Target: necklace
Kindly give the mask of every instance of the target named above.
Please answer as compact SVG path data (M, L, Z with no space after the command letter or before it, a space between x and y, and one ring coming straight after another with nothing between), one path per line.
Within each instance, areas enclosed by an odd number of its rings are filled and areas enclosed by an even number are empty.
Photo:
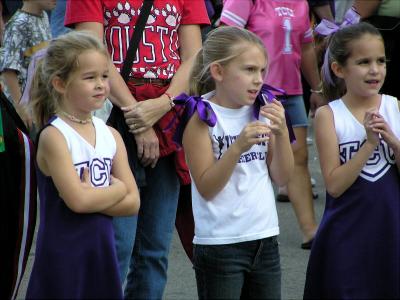
M87 124L91 122L92 122L92 117L89 118L84 120L78 118L72 115L60 110L59 113L60 113L66 117L70 120L76 123L83 124Z

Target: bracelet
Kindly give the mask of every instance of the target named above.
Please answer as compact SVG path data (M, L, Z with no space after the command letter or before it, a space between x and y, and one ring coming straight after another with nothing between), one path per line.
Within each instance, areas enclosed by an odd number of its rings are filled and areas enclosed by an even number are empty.
M322 89L317 90L311 89L310 88L310 92L313 93L319 94L323 94Z
M169 99L169 103L171 107L171 109L174 108L175 104L174 101L174 97L170 94L168 92L164 92L164 96L165 94Z

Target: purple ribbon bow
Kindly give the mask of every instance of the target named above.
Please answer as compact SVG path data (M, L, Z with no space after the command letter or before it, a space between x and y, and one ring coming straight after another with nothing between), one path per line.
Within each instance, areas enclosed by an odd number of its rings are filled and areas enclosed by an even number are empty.
M168 126L163 130L167 131L171 129L177 118L180 119L173 139L179 146L182 145L182 139L184 130L190 119L196 111L200 119L210 127L214 127L217 121L217 117L210 104L200 96L189 96L183 93L174 98L174 104L178 106L183 106L183 111L177 113L177 117L173 118ZM266 84L264 84L261 89L255 100L253 114L255 119L259 119L259 114L260 108L268 103L271 103L276 97L272 92L276 92L286 96L285 90L272 87ZM291 142L296 141L289 117L285 111L286 121L289 131L289 137Z
M336 32L340 29L351 25L359 23L360 19L360 15L351 7L345 14L343 22L339 25L324 19L316 26L314 30L318 33L322 35L327 36L332 34ZM322 66L322 73L324 78L330 85L335 86L335 83L330 73L329 55L329 46L325 52L323 65Z
M325 19L321 20L321 22L316 26L314 30L318 33L322 35L327 36L332 34L336 32L340 29L348 26L351 25L359 23L360 19L360 15L352 8L351 8L344 14L344 19L342 23L338 25L332 22Z
M217 121L217 118L210 104L202 99L202 97L198 96L189 96L183 93L174 98L175 105L184 106L183 111L178 115L179 121L174 137L174 140L179 146L182 145L182 139L184 130L188 122L194 113L197 111L199 118L209 126L214 127ZM177 120L174 118L165 130L171 129L173 123Z

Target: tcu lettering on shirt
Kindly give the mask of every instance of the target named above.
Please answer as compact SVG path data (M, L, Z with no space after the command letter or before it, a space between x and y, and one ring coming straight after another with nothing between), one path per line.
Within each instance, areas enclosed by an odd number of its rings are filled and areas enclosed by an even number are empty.
M180 57L178 51L179 44L177 31L182 17L182 15L175 5L166 3L162 4L155 1L152 8L144 30L142 36L136 55L130 75L136 77L169 79L173 76L180 64ZM105 28L105 36L111 57L118 70L121 69L125 58L131 36L134 32L136 20L140 13L140 7L136 8L126 1L119 1L113 9L105 8L104 16Z
M393 165L395 164L395 158L393 150L390 148L384 140L380 140L380 142L372 154L363 168L360 174L361 177L371 182L374 182L381 178L389 169ZM350 160L359 150L366 140L362 142L358 141L344 143L339 145L339 151L341 163L343 164Z
M294 17L294 10L286 7L276 7L275 10L276 13L279 17L284 16Z
M100 158L94 158L91 162L87 161L82 162L74 165L77 172L78 176L82 179L84 169L87 168L89 169L90 180L92 184L92 186L96 187L103 186L108 186L110 180L110 176L112 161L112 159L108 158L98 159Z

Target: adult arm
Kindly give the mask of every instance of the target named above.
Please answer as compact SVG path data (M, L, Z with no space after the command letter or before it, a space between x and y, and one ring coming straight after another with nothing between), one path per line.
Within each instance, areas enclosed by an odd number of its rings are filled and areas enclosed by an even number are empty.
M59 130L54 127L50 126L42 131L39 142L37 156L37 161L39 169L47 176L51 177L60 196L71 210L77 213L91 213L104 211L123 200L127 193L127 188L123 182L117 179L113 179L110 186L106 187L95 188L90 185L87 179L89 175L86 169L83 183L77 174L72 161L65 139Z
M367 0L369 1L363 0L355 0L353 4L353 6L357 12L361 17L362 18L367 18L373 15L379 7L381 0Z
M134 178L132 173L129 167L125 146L121 137L119 133L114 129L110 127L116 142L117 149L113 160L111 174L115 177L122 181L125 185L127 189L127 193L123 199L119 202L111 207L101 212L111 216L124 216L136 214L138 213L140 202L138 189Z
M320 77L318 69L316 56L314 47L313 43L303 43L301 50L301 70L305 78L309 84L312 90L316 91L320 89ZM325 104L325 102L322 97L321 93L312 92L310 98L310 111L311 117L314 117L316 109L321 106Z
M188 80L190 71L195 55L201 47L201 33L199 25L181 25L178 30L178 37L180 45L179 49L181 62L180 66L172 79L171 83L166 92L170 95L175 96L183 92L187 92L189 84ZM138 133L148 129L152 126L169 111L171 110L170 99L165 93L159 97L154 99L150 99L138 103L126 108L125 116L128 124L131 128L131 132Z
M376 147L376 143L368 139L366 141L360 148L358 152L349 160L341 166L339 152L339 148L334 123L334 117L331 108L327 105L318 109L315 120L315 128L316 142L322 174L324 179L327 192L333 197L337 198L341 195L355 182L364 166Z
M331 7L330 7L329 3L326 3L321 5L317 5L311 6L310 4L310 9L317 15L320 20L324 19L328 20L332 22L335 22L335 19L332 13Z
M9 91L10 95L12 99L15 104L18 104L21 98L22 94L21 89L18 78L17 73L15 70L7 69L5 69L2 73L3 80Z

